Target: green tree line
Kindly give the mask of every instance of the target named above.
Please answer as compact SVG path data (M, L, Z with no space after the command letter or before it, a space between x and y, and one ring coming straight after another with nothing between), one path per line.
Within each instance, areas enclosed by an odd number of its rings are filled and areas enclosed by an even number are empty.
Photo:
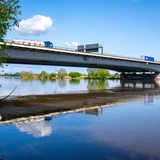
M18 76L22 78L23 79L29 80L34 79L43 80L47 80L64 79L119 79L120 77L121 76L117 73L111 74L108 70L104 69L99 69L91 68L87 69L88 74L84 74L77 72L73 72L67 73L65 69L63 68L62 68L57 72L59 73L48 73L45 71L40 72L42 73L37 74L30 72L25 72L25 71L20 73L8 74L2 74L5 76Z

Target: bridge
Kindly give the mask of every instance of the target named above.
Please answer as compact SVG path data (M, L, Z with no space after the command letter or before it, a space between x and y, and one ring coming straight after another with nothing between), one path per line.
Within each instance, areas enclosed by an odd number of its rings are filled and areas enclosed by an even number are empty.
M111 55L106 54L100 55L102 54L93 53L79 52L75 50L70 50L58 48L53 48L41 47L24 45L11 43L12 42L7 42L6 45L8 46L6 50L8 54L9 58L8 57L7 63L16 64L28 64L43 65L64 66L80 67L93 68L103 68L119 72L121 72L121 78L127 78L131 76L126 76L125 72L140 72L147 73L145 72L151 73L152 71L152 74L143 74L142 77L147 78L156 77L160 72L160 62L156 61L148 61L138 58L125 57L121 56Z

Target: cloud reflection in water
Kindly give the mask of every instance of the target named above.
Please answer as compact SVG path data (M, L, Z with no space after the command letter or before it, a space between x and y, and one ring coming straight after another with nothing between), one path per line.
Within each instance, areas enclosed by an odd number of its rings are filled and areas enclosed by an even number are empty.
M21 131L19 132L25 132L32 135L33 137L38 138L51 135L52 133L52 127L49 121L43 120L39 121L26 122L17 124L16 123L16 127Z

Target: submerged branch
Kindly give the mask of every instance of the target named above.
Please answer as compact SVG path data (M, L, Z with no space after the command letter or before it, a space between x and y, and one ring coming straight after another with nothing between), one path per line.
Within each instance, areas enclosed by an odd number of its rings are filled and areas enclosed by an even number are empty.
M0 101L7 99L9 96L10 98L10 95L14 92L17 87L18 86L13 87L15 88L10 92L11 93L6 96L0 99Z

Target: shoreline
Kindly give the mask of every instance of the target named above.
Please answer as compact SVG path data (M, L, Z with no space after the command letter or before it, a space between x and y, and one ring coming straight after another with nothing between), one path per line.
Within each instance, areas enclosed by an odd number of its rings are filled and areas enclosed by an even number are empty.
M146 89L134 89L130 90L124 89L117 89L115 90L108 90L85 93L60 94L54 95L35 95L16 97L8 99L5 100L0 102L0 112L1 118L0 122L2 122L14 119L27 117L34 116L41 116L51 114L68 112L72 112L76 110L84 110L95 107L99 106L111 106L115 104L132 102L135 101L140 101L144 102L146 95L151 95L153 96L160 95L160 91L158 90Z

